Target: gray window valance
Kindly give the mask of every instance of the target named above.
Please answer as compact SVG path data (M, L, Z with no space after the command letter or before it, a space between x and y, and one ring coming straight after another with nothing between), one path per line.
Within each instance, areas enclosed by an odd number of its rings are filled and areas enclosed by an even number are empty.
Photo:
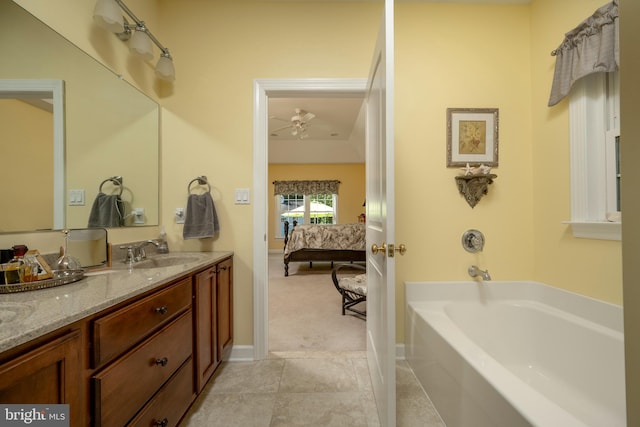
M562 44L550 54L556 57L555 72L548 106L553 106L562 100L569 92L574 82L587 75L598 72L612 72L618 70L619 58L618 0L613 1L597 9L594 14L585 20L575 28L566 34Z
M335 180L302 180L298 181L274 181L274 195L293 194L315 195L316 194L338 194L338 188L341 181Z

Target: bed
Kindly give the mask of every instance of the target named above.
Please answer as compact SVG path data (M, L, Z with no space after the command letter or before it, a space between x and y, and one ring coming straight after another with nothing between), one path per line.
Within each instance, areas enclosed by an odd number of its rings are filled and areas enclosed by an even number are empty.
M284 224L285 239L284 244L284 262L285 276L289 276L289 262L309 262L311 268L313 261L327 261L332 263L336 261L343 262L362 262L366 261L365 238L365 223L343 224L297 224L295 220L289 234L289 224L287 220Z

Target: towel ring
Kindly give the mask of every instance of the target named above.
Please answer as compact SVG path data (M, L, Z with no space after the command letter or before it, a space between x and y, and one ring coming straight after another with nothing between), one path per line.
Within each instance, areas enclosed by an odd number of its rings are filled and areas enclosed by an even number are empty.
M208 191L211 192L211 188L210 184L209 184L206 176L198 176L198 177L190 181L188 185L188 194L191 194L191 190L190 188L193 183L196 182L200 185L205 185L208 187Z
M108 178L103 181L102 182L99 187L99 192L102 193L102 188L104 184L108 182L112 182L114 185L119 186L119 194L117 195L121 196L123 191L123 184L122 186L123 181L122 176L114 176L109 178Z

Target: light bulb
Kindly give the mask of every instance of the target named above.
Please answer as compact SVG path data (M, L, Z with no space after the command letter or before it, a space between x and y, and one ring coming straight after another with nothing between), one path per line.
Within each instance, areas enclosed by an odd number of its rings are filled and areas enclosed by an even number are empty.
M174 65L172 60L169 56L162 54L159 59L156 66L156 76L162 80L171 81L175 80L175 70Z
M146 32L142 30L136 29L133 33L129 41L129 45L130 51L142 57L146 60L151 60L153 57L152 42Z
M97 0L94 10L93 18L96 23L114 33L120 33L124 32L124 20L120 8L114 0Z

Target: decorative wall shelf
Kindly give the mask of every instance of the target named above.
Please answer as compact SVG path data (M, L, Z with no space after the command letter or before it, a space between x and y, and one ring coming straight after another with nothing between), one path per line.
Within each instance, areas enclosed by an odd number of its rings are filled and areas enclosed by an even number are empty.
M484 195L488 194L488 187L498 175L492 174L479 174L477 175L463 175L455 177L457 187L459 191L464 197L468 204L473 208L480 200Z

